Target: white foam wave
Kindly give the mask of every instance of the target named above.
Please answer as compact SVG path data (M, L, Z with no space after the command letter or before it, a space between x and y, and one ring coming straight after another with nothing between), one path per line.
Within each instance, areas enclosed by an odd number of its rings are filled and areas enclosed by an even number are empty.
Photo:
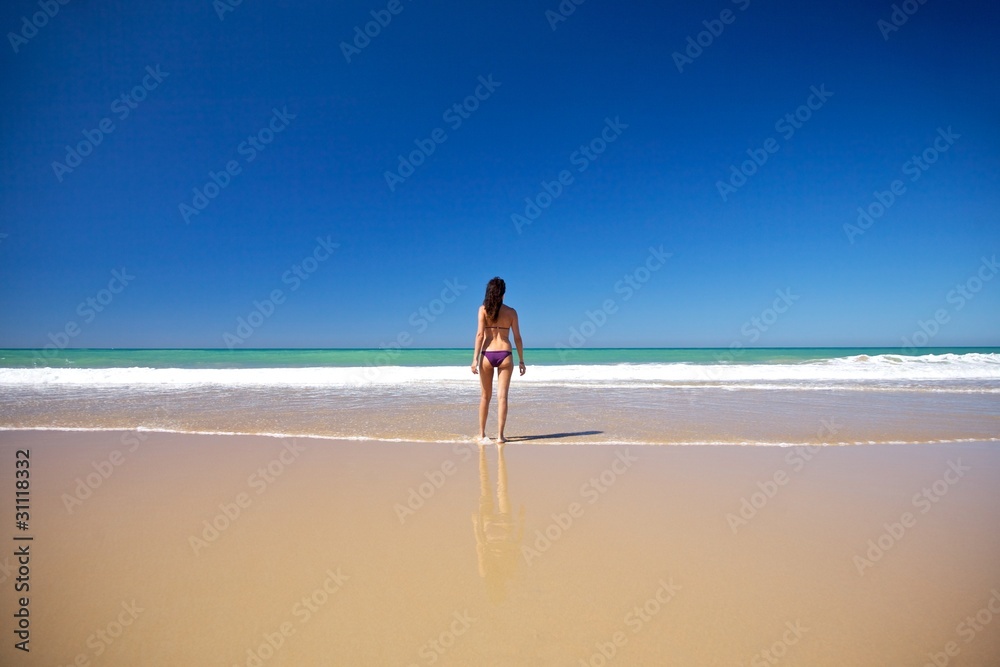
M743 364L643 363L639 364L545 365L530 366L525 377L515 376L515 382L540 385L616 387L655 386L691 387L716 386L731 388L761 389L779 386L802 389L835 386L914 386L917 382L988 389L1000 382L1000 354L970 353L914 356L893 355L857 356L795 363ZM92 387L300 387L304 388L427 385L463 387L476 381L466 366L370 366L366 367L249 368L203 369L130 367L124 368L0 368L0 386L41 387L85 386Z

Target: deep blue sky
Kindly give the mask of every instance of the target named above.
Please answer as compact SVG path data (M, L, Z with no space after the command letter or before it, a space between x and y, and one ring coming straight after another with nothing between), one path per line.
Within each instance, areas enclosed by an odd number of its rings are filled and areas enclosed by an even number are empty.
M40 9L36 1L14 0L0 10L3 76L0 347L41 347L71 322L80 328L70 347L225 347L223 336L276 288L286 298L241 347L371 347L410 333L412 346L470 346L486 280L504 276L529 348L563 343L608 298L617 309L586 341L587 346L897 345L942 308L947 320L929 342L935 345L996 345L1000 328L1000 279L987 281L971 300L948 294L1000 250L1000 109L996 3L929 0L885 39L876 22L893 13L889 1L621 3L587 0L553 30L545 14L559 3L436 3L400 0L401 11L348 64L340 46L388 2L244 2L220 18L210 0L165 3L69 2L14 51L10 38ZM510 217L566 168L574 181L519 235ZM448 136L415 172L391 192L384 175L438 127ZM186 223L178 208L232 159L241 170L204 210ZM724 202L716 184L773 136L779 149ZM907 190L851 244L844 228L897 178ZM727 8L734 20L679 73L673 56ZM501 85L455 130L441 114L490 76ZM53 165L107 117L115 126L72 172L56 174ZM630 298L614 286L660 246L674 255ZM319 236L340 246L297 290L281 276L313 252ZM600 135L608 117L629 126L581 173L571 154ZM832 94L789 139L774 124L822 86ZM296 115L250 163L239 145L270 123L275 108ZM932 145L940 129L959 135L914 182L904 163ZM468 287L427 327L410 315L439 297L447 279ZM97 297L121 267L136 276L99 314L77 304ZM124 119L120 97L158 68L166 75ZM800 298L764 330L751 323L772 305L780 288Z

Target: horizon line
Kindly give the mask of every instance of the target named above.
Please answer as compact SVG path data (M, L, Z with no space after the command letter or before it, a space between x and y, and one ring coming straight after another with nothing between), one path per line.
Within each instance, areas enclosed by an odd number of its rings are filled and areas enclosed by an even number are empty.
M72 347L60 348L59 352L72 351L208 351L233 352L274 351L373 351L396 350L422 351L431 350L441 351L450 350L471 350L472 346L446 347L276 347L250 348L202 347ZM907 349L896 345L811 345L807 346L717 346L695 347L691 346L673 347L630 346L590 347L527 347L523 349L560 351L605 350L806 350L839 349L845 350L886 349L902 350ZM913 351L943 349L1000 349L1000 344L994 345L956 345L922 346ZM0 347L0 351L22 351L49 350L44 347Z

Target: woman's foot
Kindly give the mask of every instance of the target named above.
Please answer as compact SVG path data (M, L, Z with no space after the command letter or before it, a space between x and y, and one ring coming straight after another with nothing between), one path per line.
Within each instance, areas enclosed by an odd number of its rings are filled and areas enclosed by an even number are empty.
M482 445L486 445L491 443L491 441L486 435L480 435L475 438L475 443Z
M496 441L497 445L501 445L506 444L507 440L506 442L505 436L501 435L496 439Z

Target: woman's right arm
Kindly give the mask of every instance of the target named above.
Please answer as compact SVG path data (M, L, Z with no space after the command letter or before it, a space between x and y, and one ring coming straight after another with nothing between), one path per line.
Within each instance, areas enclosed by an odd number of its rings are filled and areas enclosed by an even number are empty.
M512 309L512 322L511 326L514 338L514 342L516 347L519 359L519 366L521 375L525 374L525 364L523 358L523 347L521 335L519 328L519 322L516 310Z

